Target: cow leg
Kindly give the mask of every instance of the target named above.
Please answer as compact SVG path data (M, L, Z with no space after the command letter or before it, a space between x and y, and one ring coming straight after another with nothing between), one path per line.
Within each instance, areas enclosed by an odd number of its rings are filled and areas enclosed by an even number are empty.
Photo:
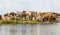
M43 22L45 22L45 20L47 19L43 18Z
M52 18L51 17L50 22L56 22L56 18Z
M26 19L29 20L29 16L26 16Z
M22 20L25 20L25 17L22 17Z
M42 19L43 21L44 22L48 21L48 18L44 18Z
M51 19L53 20L54 23L56 20L56 18Z
M33 17L32 19L34 22L35 18L35 17Z

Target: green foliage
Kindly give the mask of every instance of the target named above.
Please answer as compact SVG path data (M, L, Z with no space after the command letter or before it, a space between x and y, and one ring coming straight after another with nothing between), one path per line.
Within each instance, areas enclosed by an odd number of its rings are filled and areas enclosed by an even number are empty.
M13 25L18 24L53 24L57 22L47 22L49 21L45 22L42 22L30 20L7 20L3 21L5 20L0 20L0 25L3 24L15 24ZM59 22L60 22L60 20L56 20Z

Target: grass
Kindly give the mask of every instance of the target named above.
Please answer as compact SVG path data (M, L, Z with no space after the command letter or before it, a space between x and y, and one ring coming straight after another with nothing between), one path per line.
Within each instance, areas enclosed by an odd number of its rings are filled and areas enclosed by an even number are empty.
M49 21L45 22L41 22L29 20L30 21L24 20L4 20L6 21L0 20L0 25L5 24L14 24L12 25L19 24L54 24L56 22L47 22ZM57 21L60 22L60 20Z

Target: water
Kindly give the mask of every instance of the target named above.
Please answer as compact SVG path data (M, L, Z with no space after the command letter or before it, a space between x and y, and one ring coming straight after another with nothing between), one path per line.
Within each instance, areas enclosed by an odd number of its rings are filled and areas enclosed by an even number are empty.
M54 24L50 25L52 24L48 25L42 25L38 24L34 25L26 24L28 25L21 25L23 24L19 25L4 25L0 26L0 35L60 35L60 23L56 23L58 24Z

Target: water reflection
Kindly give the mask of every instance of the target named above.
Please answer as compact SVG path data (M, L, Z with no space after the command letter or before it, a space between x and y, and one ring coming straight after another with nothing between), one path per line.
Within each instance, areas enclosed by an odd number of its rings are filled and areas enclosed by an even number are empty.
M59 31L60 33L60 23L56 23L58 24L48 25L42 25L38 24L34 25L26 24L28 25L4 25L0 26L0 35L60 35Z

